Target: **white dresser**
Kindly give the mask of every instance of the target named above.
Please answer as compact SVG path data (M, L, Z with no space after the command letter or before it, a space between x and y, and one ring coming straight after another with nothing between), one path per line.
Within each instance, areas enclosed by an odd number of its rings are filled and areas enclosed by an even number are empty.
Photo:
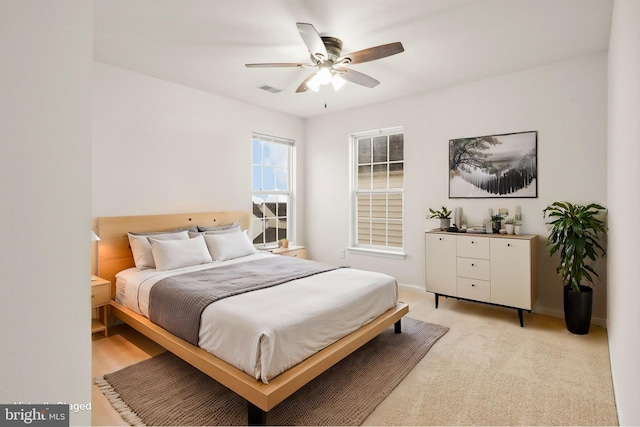
M513 308L517 309L521 327L523 324L523 310L531 311L537 297L537 235L472 234L432 231L425 233L425 268L426 290L435 294L435 304L437 309L439 296L452 297Z

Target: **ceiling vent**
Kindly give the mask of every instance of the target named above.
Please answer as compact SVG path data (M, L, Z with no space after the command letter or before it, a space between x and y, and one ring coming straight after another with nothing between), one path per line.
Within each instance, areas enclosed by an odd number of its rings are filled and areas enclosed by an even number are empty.
M265 84L257 87L260 89L272 93L279 93L284 91L282 90Z

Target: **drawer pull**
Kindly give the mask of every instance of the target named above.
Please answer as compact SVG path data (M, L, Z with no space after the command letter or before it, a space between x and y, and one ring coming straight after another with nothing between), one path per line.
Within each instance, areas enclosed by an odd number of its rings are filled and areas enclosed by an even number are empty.
M472 287L475 287L475 284L471 284Z
M471 244L474 244L476 242L472 241L471 240Z
M439 238L440 241L442 241L442 238Z
M510 245L511 244L507 243L507 246L510 247Z
M475 266L474 262L473 264L472 262L471 266Z

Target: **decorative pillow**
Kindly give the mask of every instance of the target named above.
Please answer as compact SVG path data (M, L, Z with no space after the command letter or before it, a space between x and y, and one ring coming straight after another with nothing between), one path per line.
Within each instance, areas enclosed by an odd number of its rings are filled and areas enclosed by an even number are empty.
M156 268L151 249L151 247L148 238L151 237L158 240L169 240L188 239L189 235L187 229L180 229L166 232L160 232L138 233L129 232L128 236L136 267L141 269L148 268Z
M240 231L240 224L238 223L234 223L230 224L226 224L217 226L197 226L197 231L202 232L220 232L226 230L236 231Z
M198 236L191 239L167 240L161 240L151 237L149 238L151 249L156 266L156 270L161 271L171 270L184 267L212 262L211 256L209 252L203 236Z
M254 254L257 252L248 236L248 231L240 232L216 234L205 234L204 238L212 258L217 261L222 261L249 255Z

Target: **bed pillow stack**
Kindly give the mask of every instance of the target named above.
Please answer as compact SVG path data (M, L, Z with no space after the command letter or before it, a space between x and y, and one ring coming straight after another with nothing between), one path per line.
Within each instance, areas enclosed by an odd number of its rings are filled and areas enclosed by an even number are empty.
M178 229L170 231L138 233L130 232L128 234L129 241L136 267L140 269L151 268L156 268L151 249L151 245L148 238L151 237L157 240L172 240L189 239L189 230L193 231L197 229L194 227L189 229Z
M248 231L242 231L238 223L217 226L201 226L169 231L140 233L129 232L128 236L136 267L140 269L154 268L159 271L164 271L201 264L232 259L257 253L248 235Z

